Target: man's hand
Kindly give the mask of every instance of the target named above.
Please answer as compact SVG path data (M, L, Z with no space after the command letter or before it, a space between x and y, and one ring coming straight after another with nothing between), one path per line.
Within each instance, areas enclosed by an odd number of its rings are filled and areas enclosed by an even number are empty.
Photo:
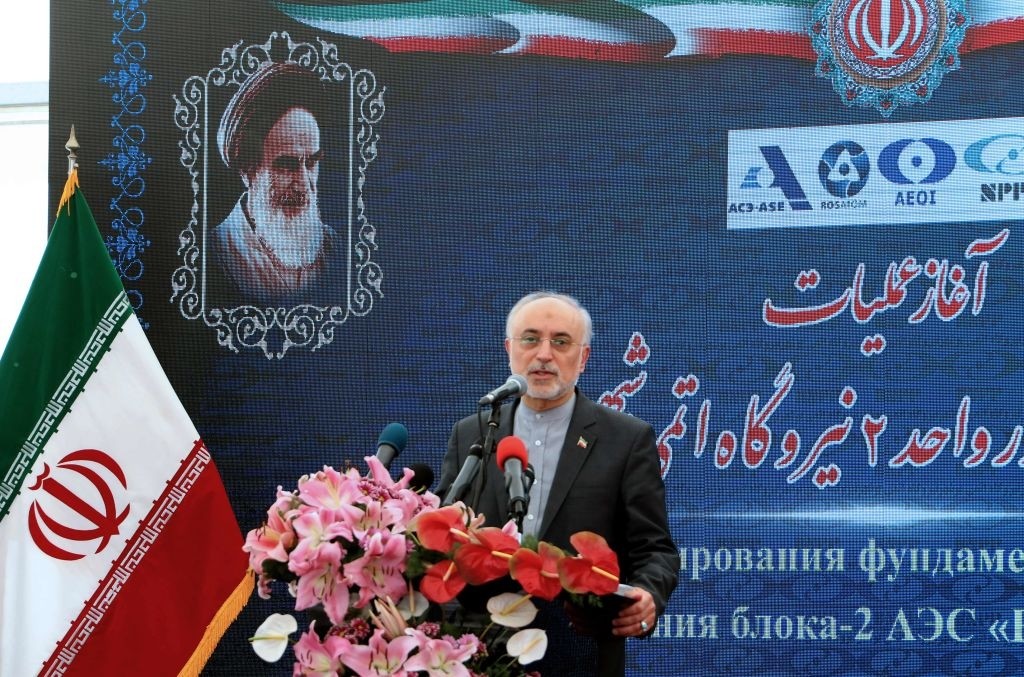
M645 636L653 632L657 621L655 604L652 596L648 591L634 586L625 593L634 601L626 604L612 621L612 635L620 637L640 637Z

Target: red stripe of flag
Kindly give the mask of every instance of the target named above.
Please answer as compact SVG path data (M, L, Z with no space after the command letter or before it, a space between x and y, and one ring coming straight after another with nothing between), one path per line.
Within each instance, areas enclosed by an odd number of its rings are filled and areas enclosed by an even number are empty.
M247 558L241 547L237 523L224 491L219 474L200 440L144 520L144 524L109 571L40 674L61 674L62 653L78 651L64 675L176 675L194 653L207 627L229 595L240 585L239 573L247 570ZM189 475L199 473L172 513L160 515L188 483ZM141 558L134 546L146 540L146 529L160 529ZM104 599L118 585L118 571L126 568L132 571L111 602ZM110 605L83 642L82 632L89 627L98 610Z
M812 47L810 37L805 34L748 30L741 31L726 29L700 28L692 31L699 47L697 53L715 57L732 54L766 55L792 57L816 62L817 55Z

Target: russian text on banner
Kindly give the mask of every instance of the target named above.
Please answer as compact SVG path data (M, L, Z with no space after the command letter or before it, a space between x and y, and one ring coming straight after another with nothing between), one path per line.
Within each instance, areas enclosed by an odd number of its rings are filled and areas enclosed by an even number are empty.
M77 169L69 178L43 258L0 363L0 627L0 675L153 675L198 674L220 637L251 594L252 585L238 527L215 465L157 360L132 310L77 181Z

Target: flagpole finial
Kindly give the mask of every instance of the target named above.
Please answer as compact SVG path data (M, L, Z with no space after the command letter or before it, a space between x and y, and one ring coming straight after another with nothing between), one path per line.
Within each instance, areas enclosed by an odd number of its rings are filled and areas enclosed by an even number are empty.
M69 138L65 146L65 147L68 152L68 174L70 175L77 166L77 151L80 147L80 146L75 135L74 125L72 125Z

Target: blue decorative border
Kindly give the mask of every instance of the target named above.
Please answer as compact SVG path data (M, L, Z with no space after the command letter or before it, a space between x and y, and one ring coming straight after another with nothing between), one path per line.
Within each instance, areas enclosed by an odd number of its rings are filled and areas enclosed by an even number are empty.
M138 315L143 305L143 294L131 285L141 279L145 269L141 256L151 244L142 232L146 214L136 203L144 194L146 186L142 173L152 162L152 158L141 147L146 138L145 129L134 120L146 110L147 100L143 91L154 77L142 66L147 56L147 46L137 38L147 26L147 14L140 8L149 0L109 0L114 6L113 18L119 27L112 37L112 43L117 50L112 57L115 68L99 79L115 91L111 99L117 108L109 121L116 133L112 141L114 150L98 163L114 174L111 180L115 190L108 207L114 214L111 224L114 234L105 236L106 246L125 287L131 305ZM140 318L142 325L148 329L148 324Z

